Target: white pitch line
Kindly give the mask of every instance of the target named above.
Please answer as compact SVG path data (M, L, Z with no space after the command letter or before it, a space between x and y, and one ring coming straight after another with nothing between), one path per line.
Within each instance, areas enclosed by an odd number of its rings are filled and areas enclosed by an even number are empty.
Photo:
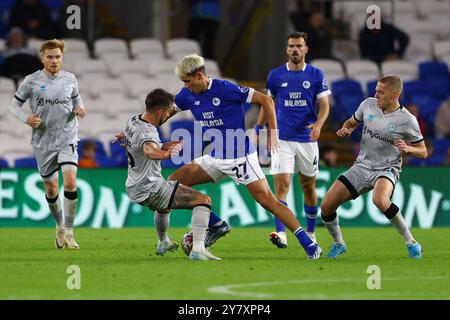
M321 283L357 282L364 281L367 279L305 279L303 280L273 281L274 282L261 282L242 284L236 284L210 287L207 291L210 293L229 295L259 298L268 298L266 299L274 298L275 295L270 293L244 292L236 292L235 289L243 288L256 287L271 286L291 284ZM297 298L322 299L336 295L320 294L308 293L304 294L296 295ZM435 276L431 277L414 278L415 281L420 280L439 280L448 279L447 277L441 276ZM410 277L383 277L381 281L387 281L410 280ZM356 295L365 295L369 292L361 292L359 293L356 292L348 295L348 297ZM405 293L396 292L386 293L389 295L398 296ZM347 295L338 295L340 297L344 297Z

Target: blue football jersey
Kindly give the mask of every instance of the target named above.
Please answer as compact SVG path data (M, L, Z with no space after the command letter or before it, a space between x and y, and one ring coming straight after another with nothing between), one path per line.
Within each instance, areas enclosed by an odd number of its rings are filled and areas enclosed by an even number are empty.
M212 141L212 150L211 155L217 158L228 159L232 159L244 157L248 154L255 152L256 148L245 134L245 113L244 104L251 102L255 89L239 86L226 80L210 79L208 89L196 95L186 88L181 89L179 93L175 96L175 103L178 110L190 110L194 116L195 120L200 122L204 141ZM219 136L224 138L219 140Z
M323 71L306 63L303 70L297 71L290 70L287 63L269 72L266 87L269 95L276 99L276 104L277 120L279 132L279 138L283 140L301 142L310 142L310 134L311 130L307 126L316 122L317 120L316 103L317 99L331 94L324 76Z

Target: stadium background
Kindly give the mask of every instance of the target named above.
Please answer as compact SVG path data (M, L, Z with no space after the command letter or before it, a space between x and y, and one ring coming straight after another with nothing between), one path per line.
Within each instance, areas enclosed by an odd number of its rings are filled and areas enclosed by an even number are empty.
M403 173L393 198L405 215L408 224L424 228L450 225L449 156L450 140L435 135L434 126L437 109L450 95L450 75L448 69L450 62L450 4L447 0L414 1L304 1L310 5L317 5L330 22L333 33L333 54L337 59L317 59L311 63L323 69L333 92L330 114L318 145L333 147L339 156L334 167L322 166L317 187L320 199L339 173L351 164L357 152L359 137L357 133L350 138L337 141L334 132L366 96L373 95L375 81L381 74L396 73L405 81L402 104L416 103L427 128L427 143L433 150L429 159L423 161L406 159ZM61 27L70 15L65 13L67 2L58 0L42 0L49 7L53 34L66 40L67 50L62 68L76 74L88 116L79 122L80 152L84 141L94 139L97 147L96 158L100 169L79 169L80 206L75 225L94 227L152 226L152 216L128 202L124 189L126 173L126 158L120 147L109 144L113 134L122 129L130 115L143 111L146 92L160 86L175 94L183 85L172 72L179 57L195 52L203 55L201 44L195 40L187 38L190 14L189 1L99 1L90 1L92 17L82 15L82 32L65 36ZM269 70L285 62L285 35L295 30L288 15L296 10L296 1L237 1L219 1L218 30L213 48L214 55L206 60L207 72L214 77L221 77L262 90ZM0 86L0 226L53 226L46 203L29 142L31 129L9 116L8 107L20 78L9 79L2 76ZM406 31L411 39L403 60L379 64L361 59L357 44L357 36L366 19L366 9L371 4L379 5L384 18ZM214 209L234 226L270 226L273 218L255 203L243 188L237 188L231 180L227 179L217 185L204 185L197 188L212 195ZM343 226L380 226L388 223L371 203L369 194L339 210ZM9 16L15 0L0 0L0 52L6 49ZM161 136L170 140L170 133L177 128L194 129L190 114L179 114L161 128ZM296 182L288 200L299 217L303 216L301 190ZM188 226L190 218L189 212L172 214L172 226ZM246 122L248 128L253 128L259 108L248 104ZM165 177L177 166L169 160L163 162ZM37 49L44 39L29 38L28 46Z

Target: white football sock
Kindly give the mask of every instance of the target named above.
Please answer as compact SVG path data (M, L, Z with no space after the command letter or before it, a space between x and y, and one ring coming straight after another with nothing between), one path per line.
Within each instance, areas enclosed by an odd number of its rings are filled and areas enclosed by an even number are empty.
M339 223L339 218L336 214L336 218L334 220L326 222L327 221L323 221L329 233L332 237L334 241L334 243L338 243L343 244L344 242L340 228Z
M170 221L170 213L164 214L158 213L160 212L155 211L154 216L154 224L157 232L158 238L160 241L164 241L169 240L167 233Z
M206 236L206 230L208 226L210 211L209 207L204 206L200 205L193 208L192 213L192 219L193 241L193 252L206 252L206 249L204 245L205 240Z
M404 239L406 243L415 243L415 241L410 231L406 225L402 215L400 211L398 211L396 215L391 219L389 220L391 224L395 227L397 231Z

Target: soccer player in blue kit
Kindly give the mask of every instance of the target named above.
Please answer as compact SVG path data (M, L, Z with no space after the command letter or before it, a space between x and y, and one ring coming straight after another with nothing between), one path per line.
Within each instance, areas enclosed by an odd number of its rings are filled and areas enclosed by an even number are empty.
M299 172L300 182L304 197L304 208L306 215L307 235L316 242L315 232L316 220L318 209L318 202L315 188L316 184L316 177L318 173L319 153L317 140L320 136L321 129L326 120L329 113L329 101L328 97L331 93L323 73L320 69L305 63L305 56L308 52L307 41L307 33L295 32L287 37L287 48L288 62L270 72L267 81L266 87L268 95L276 100L276 109L279 132L280 146L278 154L272 154L271 169L270 173L274 176L275 194L279 201L287 206L286 201L292 174ZM279 248L287 248L286 226L275 216L276 232L272 232L269 236L270 240ZM257 132L262 128L265 118L265 110L261 110L256 127ZM318 105L318 113L316 109L316 101Z
M267 112L268 126L272 133L269 140L269 146L272 150L278 147L277 125L273 101L265 95L247 87L242 87L225 80L213 79L207 76L204 65L204 58L194 54L184 57L175 70L177 75L186 85L175 97L175 107L173 113L190 110L196 120L201 122L203 136L211 135L214 137L213 150L208 154L196 158L172 174L169 178L187 186L192 186L209 182L214 183L228 176L238 184L244 184L257 202L280 219L295 235L304 249L309 259L318 259L323 250L307 235L290 209L278 201L272 193L260 166L255 147L245 134L244 111L244 103L254 103L260 105Z

